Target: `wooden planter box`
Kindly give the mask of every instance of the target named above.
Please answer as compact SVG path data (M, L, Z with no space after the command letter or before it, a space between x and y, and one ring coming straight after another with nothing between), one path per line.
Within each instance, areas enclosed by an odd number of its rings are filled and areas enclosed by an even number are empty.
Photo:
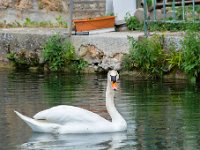
M102 17L91 18L85 19L81 19L73 20L74 24L75 24L75 28L76 32L80 32L93 30L107 28L113 28L115 24L115 16L104 16Z

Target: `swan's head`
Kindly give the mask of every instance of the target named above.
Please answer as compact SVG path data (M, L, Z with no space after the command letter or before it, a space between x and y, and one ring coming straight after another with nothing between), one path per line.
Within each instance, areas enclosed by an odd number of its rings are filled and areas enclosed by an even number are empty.
M112 89L115 90L117 90L117 83L116 83L119 78L119 75L117 71L113 70L112 70L108 72L108 80L110 81Z

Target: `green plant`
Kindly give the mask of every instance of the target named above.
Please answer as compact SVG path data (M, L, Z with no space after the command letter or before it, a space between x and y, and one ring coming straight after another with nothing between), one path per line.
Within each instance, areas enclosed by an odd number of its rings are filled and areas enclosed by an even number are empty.
M153 22L149 24L149 30L152 31L176 31L183 30L183 28L182 24L175 23L171 23L157 22Z
M26 18L23 24L22 25L18 23L14 23L10 25L13 25L8 27L12 27L22 27L20 26L29 27L52 27L50 28L55 27L62 27L67 28L67 22L64 21L61 16L58 16L56 19L57 23L53 23L49 21L44 21L36 22L38 21L33 21L29 18Z
M195 6L194 11L193 13L193 6L191 5L189 6L185 6L184 9L184 17L188 22L188 20L192 21L193 19L198 20L199 20L199 17L198 16L200 12L200 6L198 5ZM183 7L181 6L177 7L176 8L176 18L180 20L184 19L183 18Z
M35 52L30 52L26 50L21 50L17 52L8 52L7 55L7 59L11 61L14 65L16 68L17 69L27 69L31 67L34 67L39 66L39 57L37 53Z
M140 24L140 23L135 16L131 16L130 13L127 13L125 17L125 21L127 26L129 30L142 30L143 26L143 25Z
M88 62L87 62L82 59L78 59L76 60L75 60L69 63L70 69L76 72L77 73L81 73L79 72L88 66Z
M67 67L68 71L70 70L77 72L75 73L79 72L87 66L87 62L81 59L77 58L75 54L75 50L73 44L68 39L64 39L60 34L56 34L49 38L43 47L43 54L44 60L46 65L50 71L62 71L66 69Z
M67 22L64 21L62 17L63 16L58 16L57 18L56 16L56 20L57 22L59 27L63 27L67 28Z
M148 7L152 6L153 3L152 0L146 0L147 4Z
M181 69L182 61L183 63L182 55L182 51L179 50L179 51L174 48L176 47L171 47L169 50L166 60L167 60L167 66L168 64L167 70L169 71L174 70Z
M183 43L183 62L182 66L184 71L189 74L192 78L193 79L195 79L199 77L200 71L200 38L200 33L198 32L190 31L185 35Z
M49 38L43 47L43 55L45 63L46 63L51 71L59 71L63 70L67 61L69 61L75 57L74 47L73 46L71 42L66 39L64 40L61 35L57 34Z
M163 37L156 35L154 35L150 38L143 38L137 41L135 40L136 39L130 38L131 48L129 54L125 56L125 58L124 65L126 69L131 70L135 68L138 68L145 72L146 72L156 77L158 77L162 75L165 69L166 65L166 55L163 48Z
M124 69L127 70L132 70L136 68L134 62L134 56L135 58L133 50L134 48L137 44L138 43L137 40L136 40L132 37L128 37L130 48L129 53L125 55L122 62L123 66Z
M175 23L169 22L150 22L148 25L149 30L152 31L169 31L176 32L183 31L192 30L199 31L200 29L200 28L199 24L190 22Z
M24 27L25 25L26 27L30 26L34 24L33 20L32 22L30 18L26 18L24 23Z

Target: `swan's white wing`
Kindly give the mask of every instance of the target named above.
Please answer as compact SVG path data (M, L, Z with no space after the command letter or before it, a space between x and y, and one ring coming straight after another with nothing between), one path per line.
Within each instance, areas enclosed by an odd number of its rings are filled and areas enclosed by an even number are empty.
M100 121L108 122L107 120L96 114L92 112L81 108L70 106L65 105L61 105L59 106L53 107L49 109L45 110L42 111L36 114L33 118L36 119L41 120L45 120L52 123L62 124L80 122L82 123L87 122L92 123L97 123Z

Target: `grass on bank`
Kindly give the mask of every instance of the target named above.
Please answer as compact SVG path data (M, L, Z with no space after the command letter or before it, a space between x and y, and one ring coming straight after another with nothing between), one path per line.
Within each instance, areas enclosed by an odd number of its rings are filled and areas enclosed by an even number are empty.
M159 22L149 22L148 25L148 31L152 32L157 31L164 32L166 31L177 32L191 30L200 31L200 25L198 23L188 22L161 22L157 21ZM127 14L125 18L126 24L128 29L132 31L132 30L141 31L143 32L144 30L144 24L139 22L135 16L131 16L130 14Z
M56 17L56 22L54 23L50 21L34 21L29 18L27 18L24 20L25 21L21 23L16 20L15 22L11 23L7 23L6 21L0 22L0 28L21 28L25 27L36 28L34 27L38 28L36 27L51 28L67 28L68 26L66 21L64 21L64 20L61 16L57 16L59 17Z
M183 31L186 33L184 38L182 42L182 48L179 50L176 49L174 43L172 43L168 50L164 49L163 40L162 42L163 36L154 35L149 38L143 38L142 40L136 41L132 38L129 38L131 47L128 55L126 55L123 62L123 66L125 70L129 70L138 69L148 74L153 77L161 77L166 74L175 70L179 70L189 75L192 81L199 80L200 82L200 35L199 30L200 32L200 27L199 23L195 23L192 21L199 21L200 11L200 6L196 5L195 10L194 17L192 16L193 12L192 6L185 6L185 20L181 22L173 22L173 18L169 17L163 20L155 22L148 22L148 31L151 32L158 31L163 32L167 31L174 32L178 32ZM144 23L140 23L134 15L127 14L125 18L126 24L129 30L135 30L144 31ZM176 7L176 10L175 14L176 20L182 20L183 16L182 7ZM151 6L150 2L152 1L147 1ZM167 8L167 10L171 8Z
M126 55L123 60L123 66L125 70L139 70L148 74L152 77L156 78L160 78L164 75L169 73L173 71L179 70L189 75L192 81L199 80L200 78L200 33L198 32L192 31L188 31L185 36L182 42L182 48L178 51L172 43L168 50L164 49L164 45L163 36L157 35L156 34L149 38L143 38L137 41L133 38L129 38L130 44L130 49L129 54Z
M77 57L75 53L75 49L73 45L69 39L64 39L58 34L56 34L49 38L45 44L44 43L42 54L43 52L43 56L46 67L51 71L62 71L66 69L77 71L79 72L80 70L84 69L84 68L87 64L85 61Z
M172 7L166 7L166 13L167 17L156 21L150 22L152 21L148 21L148 29L150 32L157 31L170 31L174 32L187 31L188 29L192 29L198 31L200 31L200 28L199 23L194 23L195 20L195 22L200 21L200 5L195 5L194 13L192 5L188 6L185 6L184 9L184 21L183 18L183 7L181 6L176 6L175 9L175 13L173 17L172 14ZM131 15L128 12L125 18L126 24L129 30L136 30L143 31L144 29L144 22L140 23L135 16ZM148 6L152 6L152 0L147 0L147 4Z

